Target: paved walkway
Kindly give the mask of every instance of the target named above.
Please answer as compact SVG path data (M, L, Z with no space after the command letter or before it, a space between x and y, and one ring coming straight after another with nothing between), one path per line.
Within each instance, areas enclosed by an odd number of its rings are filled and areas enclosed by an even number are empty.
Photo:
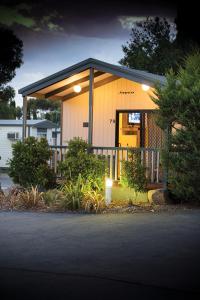
M13 181L12 180L8 175L7 173L1 172L0 173L0 185L3 190L7 190L9 188L13 185Z
M0 290L5 295L3 299L130 299L173 299L200 299L200 289L199 285L200 271L200 210L188 210L176 214L168 213L156 214L150 213L125 215L94 215L35 213L0 212Z

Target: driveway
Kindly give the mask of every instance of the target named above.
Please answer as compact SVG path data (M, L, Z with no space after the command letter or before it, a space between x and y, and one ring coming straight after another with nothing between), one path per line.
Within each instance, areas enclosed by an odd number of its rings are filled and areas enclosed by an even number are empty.
M178 299L200 299L199 279L200 275L200 210L186 210L178 213L171 213L153 214L155 213L91 215L69 214L0 212L0 290L5 299L133 299L170 299L174 297Z

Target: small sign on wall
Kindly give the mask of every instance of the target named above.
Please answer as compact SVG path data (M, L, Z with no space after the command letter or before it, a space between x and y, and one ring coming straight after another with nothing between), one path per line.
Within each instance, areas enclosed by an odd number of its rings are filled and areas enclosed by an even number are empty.
M89 127L89 123L87 122L83 122L83 127Z
M120 91L120 94L126 94L124 95L130 94L134 94L134 91Z

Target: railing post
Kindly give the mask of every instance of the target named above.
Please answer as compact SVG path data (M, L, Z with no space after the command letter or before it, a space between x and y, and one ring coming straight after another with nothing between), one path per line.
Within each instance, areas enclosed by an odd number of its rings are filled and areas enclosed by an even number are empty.
M118 173L118 150L115 150L115 180L117 180L117 179L118 175L117 177Z

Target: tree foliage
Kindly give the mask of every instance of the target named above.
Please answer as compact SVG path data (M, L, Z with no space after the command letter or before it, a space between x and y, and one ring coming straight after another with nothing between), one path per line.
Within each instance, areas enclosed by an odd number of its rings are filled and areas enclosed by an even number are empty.
M172 68L176 72L180 63L182 62L182 58L185 52L177 43L175 36L171 29L170 25L166 19L157 17L153 18L148 17L145 21L141 21L136 23L136 25L132 29L130 40L127 44L122 46L122 49L124 53L124 57L120 60L120 64L132 68L144 70L157 74L164 75L168 70Z
M168 170L169 178L168 176L169 189L174 196L182 201L200 201L200 178L199 176L200 164L200 83L200 52L196 52L186 58L184 66L180 68L176 76L172 70L167 76L167 82L164 87L157 85L156 88L156 97L153 98L154 102L158 105L159 109L157 112L158 125L164 130L168 130L169 134L167 146L163 154L163 161Z
M14 100L15 96L15 92L13 88L9 86L3 87L1 85L0 90L0 119L14 119L16 116L15 102Z
M2 85L6 84L10 81L12 80L15 75L15 70L21 66L22 62L23 52L22 54L23 45L22 41L9 29L2 27L0 27L0 36L1 40L0 55L0 85Z
M15 96L15 92L13 88L5 85L12 80L15 75L15 70L21 66L23 53L22 51L23 47L22 41L16 37L14 33L10 30L0 26L0 36L1 40L0 53L0 119L16 119L16 111L14 98Z
M40 99L30 98L27 103L27 115L28 119L37 119L38 117L38 113L40 113L40 118L44 118L49 120L57 124L61 123L60 122L60 101L53 101L46 99Z

